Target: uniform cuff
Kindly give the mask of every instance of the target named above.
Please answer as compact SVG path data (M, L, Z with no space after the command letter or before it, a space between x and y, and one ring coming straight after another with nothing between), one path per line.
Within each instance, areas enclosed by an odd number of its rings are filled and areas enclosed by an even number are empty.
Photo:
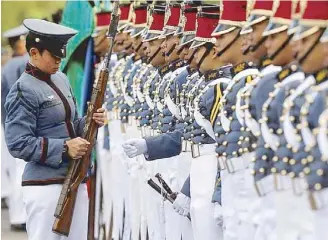
M42 145L42 150L41 157L40 161L41 163L53 168L59 168L62 162L62 156L64 148L64 143L65 139L51 139L43 138Z

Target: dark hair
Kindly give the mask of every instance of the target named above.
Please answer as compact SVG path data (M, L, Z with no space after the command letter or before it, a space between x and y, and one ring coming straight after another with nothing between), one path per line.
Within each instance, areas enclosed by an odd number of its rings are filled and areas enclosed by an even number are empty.
M39 50L40 54L42 54L43 53L45 49L44 47L40 45L41 44L37 42L34 40L38 37L33 33L31 32L30 31L26 37L26 49L29 54L30 54L30 50L31 48L35 48Z
M53 23L59 24L61 22L63 10L61 9L58 10L54 13L52 15L52 22L55 22Z
M8 42L11 48L15 50L15 45L18 40L20 40L20 36L18 36L14 37L8 38Z

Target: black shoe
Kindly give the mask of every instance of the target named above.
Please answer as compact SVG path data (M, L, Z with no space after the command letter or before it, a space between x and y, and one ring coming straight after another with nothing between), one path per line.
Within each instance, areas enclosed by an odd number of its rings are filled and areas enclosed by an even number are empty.
M26 231L26 224L11 224L11 231L17 232L21 232Z
M5 198L1 198L1 209L8 209L8 205L6 200L8 199Z

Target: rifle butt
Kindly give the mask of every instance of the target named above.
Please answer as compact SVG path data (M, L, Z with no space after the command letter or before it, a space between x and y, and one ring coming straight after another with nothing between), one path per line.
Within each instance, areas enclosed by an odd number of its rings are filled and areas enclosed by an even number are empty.
M73 216L74 210L77 194L77 190L75 191L71 191L69 196L64 203L63 207L62 208L62 215L59 217L55 219L53 226L52 231L57 234L66 236L66 238L69 234Z

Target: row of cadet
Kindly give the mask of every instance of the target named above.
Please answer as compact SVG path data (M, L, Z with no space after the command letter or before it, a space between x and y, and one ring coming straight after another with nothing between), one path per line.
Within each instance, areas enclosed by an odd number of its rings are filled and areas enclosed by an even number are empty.
M108 123L98 134L98 151L101 198L99 223L101 227L99 235L110 234L113 239L193 240L266 240L327 239L328 207L328 138L327 134L328 114L328 42L328 1L297 0L271 1L267 0L237 1L222 0L207 2L164 2L121 4L119 27L114 44L111 68L105 100L105 106L108 112ZM99 11L97 15L97 29L94 33L96 51L102 55L106 54L109 43L105 36L110 20L110 11Z

